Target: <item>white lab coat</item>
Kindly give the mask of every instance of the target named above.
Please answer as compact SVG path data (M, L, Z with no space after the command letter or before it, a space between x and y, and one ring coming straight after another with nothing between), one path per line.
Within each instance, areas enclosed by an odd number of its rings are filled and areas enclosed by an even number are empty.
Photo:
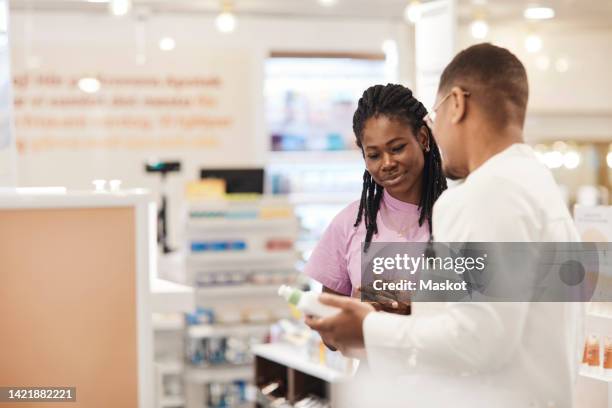
M573 406L573 392L580 356L578 344L581 340L583 307L575 303L509 303L415 303L412 316L401 316L378 312L369 314L364 321L364 338L369 364L374 374L403 376L398 385L401 392L411 396L409 406L474 406L559 408ZM523 144L515 144L491 158L467 177L463 184L446 191L435 204L433 218L433 237L438 242L575 242L579 237L559 190L549 170L540 164L531 148Z

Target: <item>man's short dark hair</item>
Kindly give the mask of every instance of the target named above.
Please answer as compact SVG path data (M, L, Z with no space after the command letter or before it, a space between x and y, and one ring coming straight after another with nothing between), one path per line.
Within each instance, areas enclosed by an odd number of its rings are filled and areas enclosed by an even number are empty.
M511 123L524 124L529 91L526 70L518 58L507 49L487 43L481 43L465 49L456 55L443 72L441 78L439 86L439 93L448 93L454 85L472 93L470 97L484 109L496 125L503 127Z

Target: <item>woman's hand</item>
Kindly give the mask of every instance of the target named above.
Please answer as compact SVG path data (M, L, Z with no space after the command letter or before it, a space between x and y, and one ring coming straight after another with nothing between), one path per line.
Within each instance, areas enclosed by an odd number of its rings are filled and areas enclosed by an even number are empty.
M362 287L358 287L355 292L360 298L362 293L367 300L363 301L372 305L376 311L383 311L385 312L403 315L407 315L411 314L411 306L409 302L398 300L393 294L386 291L375 291L368 289L362 289Z

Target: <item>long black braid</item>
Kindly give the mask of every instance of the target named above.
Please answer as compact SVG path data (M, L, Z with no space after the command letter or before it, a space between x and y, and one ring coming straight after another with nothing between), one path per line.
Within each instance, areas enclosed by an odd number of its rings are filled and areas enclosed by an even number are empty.
M372 86L365 91L360 99L353 117L353 129L356 136L356 144L363 150L362 142L364 126L368 119L381 115L407 123L416 136L424 125L428 136L429 149L424 152L424 162L421 197L419 204L419 223L420 227L427 220L431 234L432 228L432 216L433 206L436 200L447 187L446 179L443 174L440 152L430 129L425 120L427 111L423 104L414 97L411 90L401 85L395 84L387 84L386 86L380 85ZM375 182L369 172L365 170L363 177L363 188L357 217L354 227L358 226L363 218L366 228L365 248L366 252L374 234L378 232L376 220L384 188Z

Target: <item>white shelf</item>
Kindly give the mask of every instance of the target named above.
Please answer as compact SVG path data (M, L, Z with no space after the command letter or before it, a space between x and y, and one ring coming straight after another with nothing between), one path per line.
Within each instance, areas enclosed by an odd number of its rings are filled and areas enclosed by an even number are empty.
M166 397L159 401L159 407L180 407L185 406L185 400L183 397L176 396L172 397Z
M251 380L254 376L254 368L252 364L247 365L227 366L195 368L189 368L186 375L186 379L191 382L196 383L223 382L229 382L237 380Z
M229 325L217 324L193 325L188 328L188 333L190 337L195 338L225 337L264 334L268 332L272 323L253 323L251 324L227 324Z
M612 316L606 315L591 314L589 313L586 317L586 328L588 333L590 333L608 336L612 336Z
M266 194L262 195L252 194L234 197L230 195L223 198L210 198L194 199L190 201L187 208L188 212L207 211L218 211L249 210L258 211L262 208L279 207L287 208L290 204L285 195L276 195Z
M152 318L152 322L154 330L159 331L179 331L183 330L184 326L184 320L182 316L178 314L169 316L162 314L154 313Z
M581 366L580 371L580 375L584 377L586 377L597 380L610 383L612 386L612 375L607 376L605 375L604 374L603 368L593 369L596 371L592 371L589 369Z
M225 232L229 230L261 230L266 232L273 229L282 229L285 231L297 231L299 227L299 222L295 217L277 218L265 218L243 219L220 218L190 217L187 226L188 231L195 231L206 230L206 232Z
M183 312L189 312L195 309L194 295L193 288L188 286L156 278L151 280L150 286L151 302L152 312L162 313Z
M279 287L282 283L277 284L271 284L267 285L253 284L225 285L221 285L205 287L200 287L195 289L199 296L214 297L232 297L248 296L248 297L276 295Z
M175 374L177 375L183 373L184 366L181 361L160 361L155 363L157 369L159 373L163 375L166 374Z
M247 263L252 265L254 263L289 263L298 261L298 253L294 250L287 250L289 251L267 252L233 251L219 252L207 252L198 254L190 253L187 257L187 264L188 268L201 265L206 266L210 264L231 264Z
M330 383L334 383L343 381L349 379L351 376L326 366L309 361L303 354L301 350L289 344L283 343L273 343L254 346L252 349L253 354L266 359L291 368L320 379Z

